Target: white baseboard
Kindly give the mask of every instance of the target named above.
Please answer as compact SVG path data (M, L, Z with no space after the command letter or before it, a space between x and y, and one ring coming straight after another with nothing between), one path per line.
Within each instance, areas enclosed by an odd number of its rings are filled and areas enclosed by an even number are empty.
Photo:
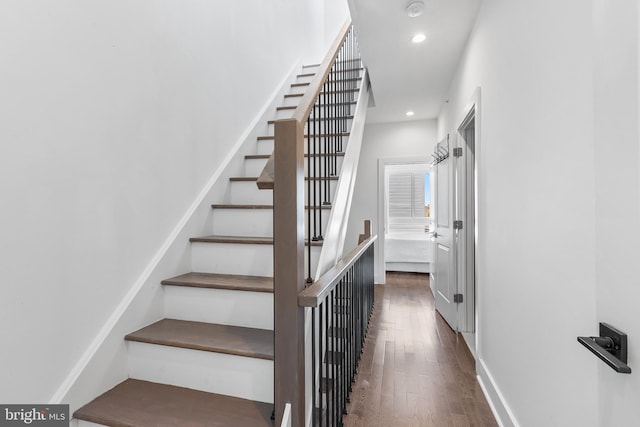
M478 358L476 365L477 373L477 379L481 387L496 420L500 427L520 427L514 415L506 402L493 377L482 359Z

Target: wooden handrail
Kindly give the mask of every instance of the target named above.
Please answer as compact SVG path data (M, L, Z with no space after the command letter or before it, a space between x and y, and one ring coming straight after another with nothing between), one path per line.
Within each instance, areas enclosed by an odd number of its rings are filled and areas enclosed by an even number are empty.
M327 55L319 67L319 71L314 76L293 115L291 118L302 124L305 123L314 105L331 70L332 66L338 55L341 47L348 34L351 27L351 20L347 19L333 43L329 49ZM268 160L262 172L258 178L257 185L259 189L274 189L274 183L275 168L274 161L274 154L272 154ZM279 121L292 119L281 119L275 121L275 127L277 127Z
M364 240L353 250L339 261L335 266L330 269L322 276L310 286L304 289L298 296L298 305L302 307L317 307L324 299L335 287L342 278L347 270L356 263L365 252L377 239L377 235L368 237Z

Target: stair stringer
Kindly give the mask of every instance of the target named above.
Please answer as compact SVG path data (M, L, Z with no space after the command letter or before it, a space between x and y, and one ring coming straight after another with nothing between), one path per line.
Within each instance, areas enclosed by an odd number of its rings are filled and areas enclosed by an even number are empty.
M127 346L122 337L128 333L163 317L164 311L163 289L160 283L163 279L189 271L191 264L191 252L190 237L206 233L212 226L211 204L223 202L228 196L228 178L241 172L244 166L244 156L256 152L257 136L265 133L268 120L275 116L276 109L294 81L302 63L300 58L290 69L288 74L281 82L228 152L207 183L199 193L141 273L90 343L86 343L86 348L50 399L51 403L69 403L71 413L92 398L101 394L128 378L128 359Z

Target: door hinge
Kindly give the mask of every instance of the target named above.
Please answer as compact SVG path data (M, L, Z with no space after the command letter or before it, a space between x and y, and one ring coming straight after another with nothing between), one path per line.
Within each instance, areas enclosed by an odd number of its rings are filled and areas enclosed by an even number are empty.
M454 294L454 302L457 303L462 303L463 301L463 294L461 294L457 293L459 294Z
M462 157L463 153L462 147L457 147L453 149L453 153L454 157Z
M463 229L463 221L461 220L455 220L453 226L453 227L455 230L459 230Z

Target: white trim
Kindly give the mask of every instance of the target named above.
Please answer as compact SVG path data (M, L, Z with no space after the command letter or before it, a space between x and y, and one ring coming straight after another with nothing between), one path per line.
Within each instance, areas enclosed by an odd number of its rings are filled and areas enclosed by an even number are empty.
M493 377L482 359L478 358L478 362L476 366L478 372L477 379L486 398L496 420L500 427L520 427L513 413L507 403L502 393L498 387Z
M291 427L291 404L287 403L284 410L283 415L281 426L282 427Z
M455 132L454 146L463 150L463 157L455 159L456 176L458 176L457 183L454 187L455 219L464 221L465 226L462 232L457 232L454 237L455 247L456 291L464 296L463 301L458 308L458 327L460 331L473 333L476 329L475 317L476 299L473 285L470 286L467 272L468 236L470 223L467 219L469 210L473 208L474 214L473 232L476 236L477 226L477 188L474 177L474 188L470 190L474 192L474 206L467 206L467 194L469 190L467 186L468 178L467 157L469 153L466 142L462 134L472 120L474 121L474 153L476 149L476 140L478 139L477 122L476 118L479 106L479 87L474 93L470 102L466 105ZM476 156L474 154L472 172L476 173L477 167ZM477 259L474 259L474 273L477 281ZM474 237L474 252L477 253L477 242Z
M117 324L148 280L163 258L208 194L225 169L232 161L237 153L242 147L254 129L261 121L278 96L282 93L283 87L300 66L298 59L273 93L241 135L215 172L182 217L133 285L114 310L96 336L66 377L49 401L54 404L61 403Z

